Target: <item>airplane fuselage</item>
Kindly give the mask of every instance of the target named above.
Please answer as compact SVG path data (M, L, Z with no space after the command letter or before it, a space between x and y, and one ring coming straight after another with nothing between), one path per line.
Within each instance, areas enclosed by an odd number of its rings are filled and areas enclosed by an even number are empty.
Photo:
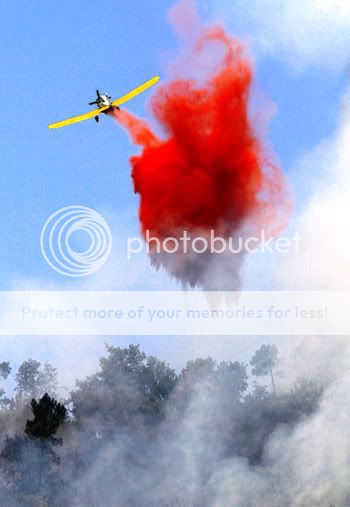
M101 94L98 98L96 102L98 108L102 108L107 106L111 106L111 97L106 94Z
M108 112L112 111L115 109L119 109L119 107L115 106L113 106L112 101L110 96L106 94L100 94L99 90L96 90L97 97L95 101L94 102L90 102L89 105L97 105L98 109L100 109L108 107L109 108L103 111L104 114L108 114ZM95 116L95 120L98 122L99 120L99 115Z

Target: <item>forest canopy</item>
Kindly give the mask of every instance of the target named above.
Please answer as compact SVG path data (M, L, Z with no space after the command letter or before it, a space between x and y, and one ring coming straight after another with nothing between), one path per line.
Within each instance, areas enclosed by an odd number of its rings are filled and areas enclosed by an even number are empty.
M98 371L84 379L77 380L74 388L67 396L58 382L58 371L50 364L28 359L13 373L10 364L5 361L0 364L0 377L3 382L12 374L15 385L10 395L1 389L0 406L1 441L0 464L0 503L9 507L26 506L104 506L215 506L213 480L219 470L230 462L241 463L254 474L269 468L266 447L272 435L280 430L292 432L295 425L315 414L322 396L322 388L310 378L300 378L290 390L280 389L278 380L279 350L273 345L262 345L253 355L249 365L238 361L216 361L209 357L190 360L179 373L165 362L145 353L136 345L121 348L107 345L105 355L100 359ZM236 501L235 506L252 504Z

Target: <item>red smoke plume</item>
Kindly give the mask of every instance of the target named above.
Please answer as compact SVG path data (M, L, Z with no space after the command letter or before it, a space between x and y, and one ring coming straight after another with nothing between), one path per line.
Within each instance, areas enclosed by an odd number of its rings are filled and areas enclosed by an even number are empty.
M211 230L218 236L228 239L257 232L263 228L268 235L277 233L284 224L286 216L280 217L281 203L286 202L284 179L280 169L270 162L254 127L248 111L252 74L251 64L239 42L226 34L222 27L201 29L197 40L187 56L199 70L200 80L182 78L169 81L157 87L151 100L151 110L166 135L161 139L155 135L148 124L124 110L113 112L115 118L130 134L134 143L143 147L141 154L131 157L132 175L135 190L140 196L140 217L142 232L163 241L167 237L180 238L184 230L193 238L199 236L209 237ZM239 271L243 254L196 253L192 250L170 254L163 251L157 253L154 245L150 255L154 264L163 266L185 284L197 285L206 289L239 289ZM207 66L212 68L208 71L204 67L208 50Z

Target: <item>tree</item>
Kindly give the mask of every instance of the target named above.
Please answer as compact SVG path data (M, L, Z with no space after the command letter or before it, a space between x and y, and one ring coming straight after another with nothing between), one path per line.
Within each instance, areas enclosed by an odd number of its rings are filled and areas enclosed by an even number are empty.
M252 369L252 374L258 377L261 376L265 376L269 375L271 379L272 387L274 393L276 393L274 377L273 371L278 363L278 350L276 346L268 344L270 345L262 345L255 353L253 357L250 362L250 364L253 368Z
M251 392L246 396L243 414L240 425L237 429L236 435L240 437L239 443L235 449L235 454L239 454L247 458L252 465L261 464L266 448L266 444L278 426L292 429L300 420L312 414L317 410L323 391L318 384L307 378L302 378L296 382L291 391L272 393L263 386L256 384Z
M85 380L77 383L77 388L71 394L71 400L73 404L73 413L78 423L85 424L88 428L90 420L94 435L106 436L115 431L116 427L120 428L129 426L130 429L141 421L151 424L161 420L166 401L173 390L177 380L176 372L164 362L152 356L148 356L140 350L138 346L131 345L125 349L107 346L108 356L101 359L99 371Z
M40 362L32 359L29 359L21 364L15 376L16 384L15 391L22 397L26 397L35 398L38 393L38 385L39 371L41 364Z
M25 432L30 437L51 440L52 443L56 443L59 441L52 436L55 434L58 428L67 418L67 410L62 404L58 403L55 399L50 397L46 392L45 394L38 402L34 399L32 400L31 405L34 418L33 420L27 420Z
M11 368L9 362L4 361L0 363L0 378L5 381L11 372ZM5 406L5 405L9 405L10 401L5 395L5 393L4 389L0 388L0 405Z
M31 404L33 415L33 420L28 420L25 429L25 435L18 435L13 438L6 437L0 456L0 469L7 491L17 503L13 505L24 505L29 507L46 506L61 506L66 504L63 492L67 490L59 474L59 467L60 461L52 446L62 444L62 439L53 438L58 428L67 418L67 409L46 393L39 401L33 399Z
M206 358L207 359L197 358L198 359L188 361L185 368L182 370L181 377L188 382L190 382L193 384L207 380L211 378L214 374L216 366L216 362L210 357Z
M40 362L32 359L29 359L21 364L15 376L16 384L15 390L20 398L24 399L39 398L46 392L54 396L57 388L57 369L48 363L46 363L42 366Z
M301 415L311 415L314 411L318 409L321 396L323 392L323 388L318 384L311 379L306 377L302 377L297 380L293 388L290 393L290 403L294 418L295 417L299 417Z
M247 389L248 387L248 379L247 366L244 364L237 361L233 362L222 362L218 365L216 373L216 381L218 385L231 395L234 400L239 400Z
M11 368L9 362L6 362L4 361L0 363L0 377L4 380L6 380L8 376L11 372Z

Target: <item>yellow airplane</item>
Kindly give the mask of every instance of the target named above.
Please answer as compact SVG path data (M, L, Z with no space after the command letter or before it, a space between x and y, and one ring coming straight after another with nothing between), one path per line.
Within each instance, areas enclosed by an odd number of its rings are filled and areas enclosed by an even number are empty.
M49 125L48 128L58 128L75 123L95 117L95 119L98 123L100 113L106 113L114 109L119 109L119 105L123 104L157 83L161 77L156 76L116 100L112 101L110 96L106 94L102 94L96 89L97 98L94 102L90 102L89 105L97 105L98 109L93 110L83 114L55 123Z

